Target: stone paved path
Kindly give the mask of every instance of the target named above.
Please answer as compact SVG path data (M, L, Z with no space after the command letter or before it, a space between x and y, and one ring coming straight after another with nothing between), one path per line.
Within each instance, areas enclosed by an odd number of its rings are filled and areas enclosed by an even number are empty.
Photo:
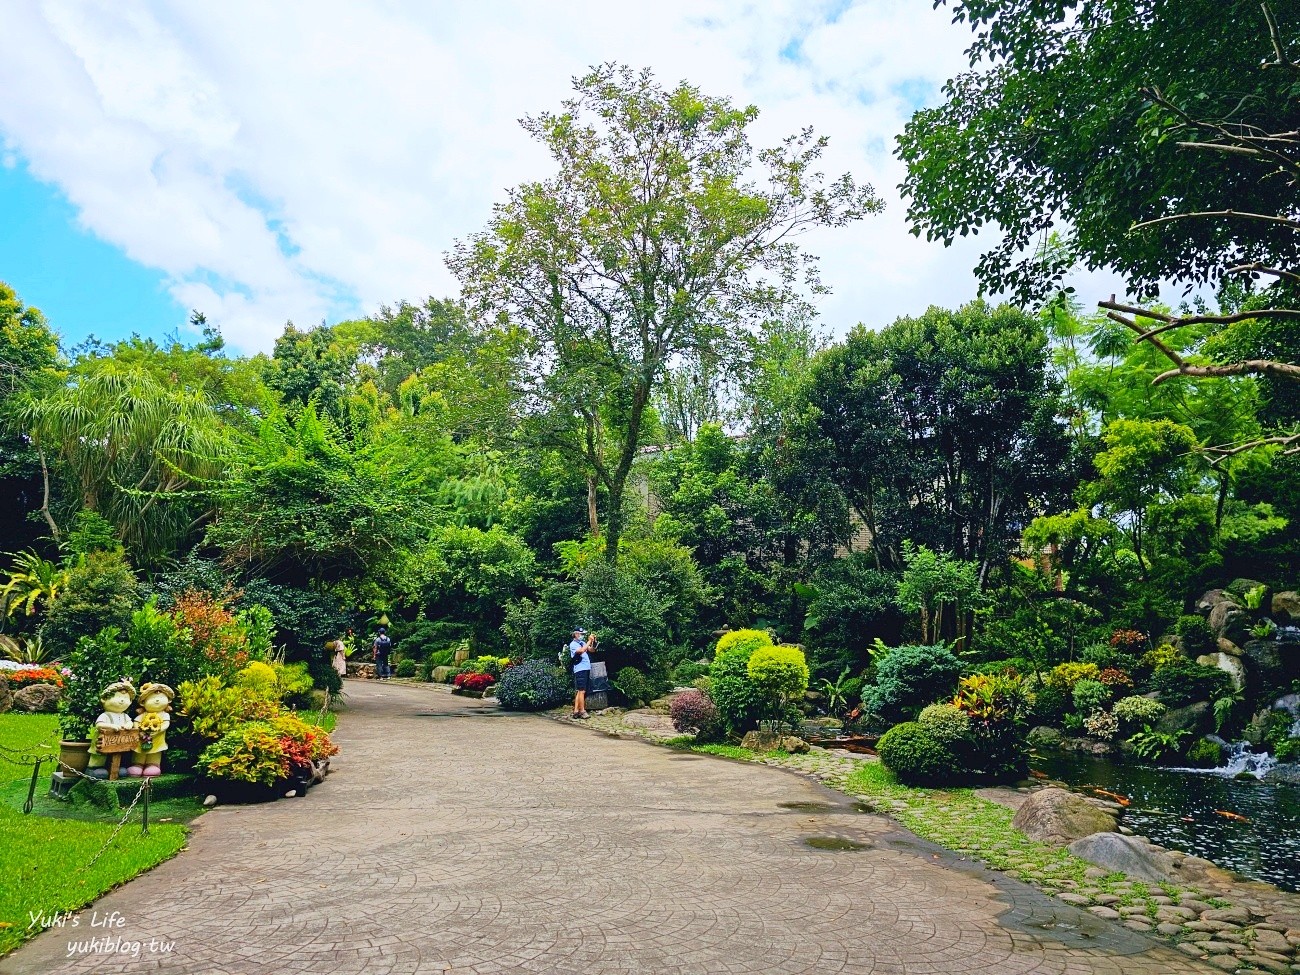
M775 769L684 754L557 724L542 717L505 714L431 688L349 682L335 775L305 798L258 807L222 807L200 819L188 851L93 905L101 916L116 909L128 922L109 934L127 941L174 940L174 951L67 958L67 941L88 937L87 929L51 931L0 963L3 975L107 975L140 971L195 975L280 975L291 973L652 975L843 973L918 975L966 973L1164 975L1220 971L1003 877L960 862L808 780ZM807 837L840 837L865 845L862 850L830 851L807 847Z

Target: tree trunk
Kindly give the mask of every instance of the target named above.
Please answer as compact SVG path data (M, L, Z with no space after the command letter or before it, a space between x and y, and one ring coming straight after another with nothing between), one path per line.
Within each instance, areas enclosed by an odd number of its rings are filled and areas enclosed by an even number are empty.
M600 533L596 500L597 498L595 476L588 472L587 479L587 501L590 531L592 537L599 537Z

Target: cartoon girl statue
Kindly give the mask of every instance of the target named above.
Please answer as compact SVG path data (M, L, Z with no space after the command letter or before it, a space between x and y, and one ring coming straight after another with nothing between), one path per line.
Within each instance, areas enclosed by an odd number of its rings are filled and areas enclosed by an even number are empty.
M175 693L168 685L157 683L146 683L140 688L137 703L137 717L133 726L141 732L140 748L133 753L133 763L126 771L129 776L153 777L161 774L162 754L167 748L165 734L170 724L170 712Z

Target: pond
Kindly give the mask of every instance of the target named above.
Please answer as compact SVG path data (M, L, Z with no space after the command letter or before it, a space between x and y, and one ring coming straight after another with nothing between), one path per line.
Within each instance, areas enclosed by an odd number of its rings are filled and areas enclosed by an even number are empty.
M1035 759L1033 768L1077 788L1095 787L1130 798L1123 824L1159 845L1196 855L1248 877L1263 880L1289 891L1300 891L1300 786L1236 780L1231 775L1242 767L1240 761L1220 770L1179 770L1109 762L1101 759L1072 755L1052 755ZM1219 813L1231 812L1246 819L1227 818Z

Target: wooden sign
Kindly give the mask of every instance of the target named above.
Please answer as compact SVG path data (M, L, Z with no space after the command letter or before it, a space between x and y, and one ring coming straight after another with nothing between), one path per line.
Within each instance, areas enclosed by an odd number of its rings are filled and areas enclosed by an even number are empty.
M102 754L110 754L134 751L140 744L140 734L138 730L132 729L116 730L112 731L101 729L97 737L96 750Z
M140 732L135 729L113 730L99 729L95 747L99 753L111 756L109 767L109 780L118 780L122 754L136 750L140 744Z

